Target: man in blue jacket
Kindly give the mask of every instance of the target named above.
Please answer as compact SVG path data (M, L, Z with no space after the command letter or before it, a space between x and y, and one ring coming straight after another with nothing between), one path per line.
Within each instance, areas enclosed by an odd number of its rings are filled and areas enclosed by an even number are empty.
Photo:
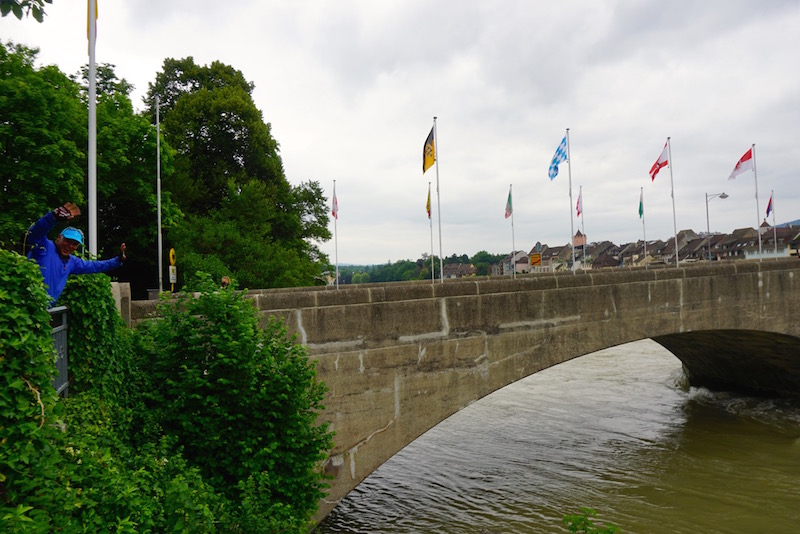
M62 230L54 242L47 238L47 234L61 221L69 220L80 214L79 208L73 202L68 202L44 215L29 228L26 241L32 247L27 256L38 263L51 298L50 307L57 301L65 286L69 274L89 274L105 272L121 266L125 260L125 244L121 244L119 256L108 260L98 261L87 261L73 255L78 246L83 245L83 234L72 226Z

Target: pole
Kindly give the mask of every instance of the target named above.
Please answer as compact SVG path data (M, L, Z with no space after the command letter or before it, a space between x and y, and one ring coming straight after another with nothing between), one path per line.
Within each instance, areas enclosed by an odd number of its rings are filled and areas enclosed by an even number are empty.
M436 167L437 199L437 208L438 212L437 214L439 238L439 249L440 253L439 257L440 261L440 283L443 283L443 266L442 243L441 218L440 188L439 183L439 150L437 122L437 117L433 116L434 140L435 152L434 154Z
M706 208L707 228L708 262L710 265L711 261L711 254L710 231L709 208L708 206L709 202L708 194L706 191L705 196Z
M433 285L435 281L434 244L433 238L432 219L430 212L430 199L431 183L429 180L428 189L428 212L430 232L431 261L431 280Z
M566 129L567 149L568 175L569 177L569 194L570 220L571 234L569 243L571 248L572 256L572 269L574 275L575 273L575 258L574 235L574 223L572 213L572 204L573 206L572 197L571 174L571 158L570 151L569 128Z
M581 230L583 235L582 252L582 266L585 271L586 267L585 264L586 260L585 247L587 239L586 237L584 219L585 216L583 207L582 198L582 184L579 188L579 200L581 215Z
M335 252L335 273L336 289L339 290L339 274L338 251L338 201L336 197L336 191L335 187L336 183L336 180L333 180L333 194L335 210L334 221L334 230Z
M512 279L516 279L516 251L515 246L514 223L514 214L513 203L512 190L513 184L510 184L509 193L509 197L512 203L511 206L511 214L510 212L511 219L512 241L511 268L512 266Z
M770 200L772 204L771 210L773 217L773 227L774 249L774 253L777 259L778 254L777 245L777 240L776 217L775 213L774 194L774 190L771 190L771 195Z
M762 245L760 225L760 212L758 192L757 175L756 159L756 155L755 144L752 144L752 154L754 175L755 185L755 196L757 211L757 223L756 228L758 233L759 257L759 261L763 260L762 259Z
M671 146L670 137L667 138L668 152L668 159L670 171L671 188L671 192L673 212L674 239L675 245L675 250L676 268L679 267L679 256L677 232L676 216L674 192L673 169L673 162L671 154Z
M163 292L163 255L162 232L161 178L160 145L160 106L159 97L157 94L155 98L156 110L157 142L157 238L158 260L158 283L159 293Z
M643 238L644 256L644 260L646 271L648 268L647 256L646 247L646 233L644 213L643 192L643 186L640 189L640 194L641 214L643 229Z
M91 256L96 257L98 252L97 221L97 206L96 183L97 179L96 152L96 70L95 57L96 35L96 0L88 0L88 30L89 52L89 71L88 76L89 80L88 107L88 215L89 251Z

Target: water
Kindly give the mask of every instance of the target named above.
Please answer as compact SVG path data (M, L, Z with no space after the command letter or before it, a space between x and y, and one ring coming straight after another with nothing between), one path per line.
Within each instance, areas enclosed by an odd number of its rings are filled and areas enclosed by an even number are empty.
M800 403L744 397L684 386L680 362L656 343L646 340L598 352L543 371L482 399L433 428L380 467L342 501L318 527L318 533L536 533L567 532L560 522L564 515L578 513L583 506L597 510L596 524L613 523L624 533L783 533L800 532Z

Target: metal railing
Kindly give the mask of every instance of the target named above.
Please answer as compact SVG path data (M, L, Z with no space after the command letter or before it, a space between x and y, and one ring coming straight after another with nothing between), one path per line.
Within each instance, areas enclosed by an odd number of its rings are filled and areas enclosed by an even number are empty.
M68 329L67 318L67 306L58 306L48 309L51 317L52 337L56 355L55 366L56 364L56 375L53 381L53 385L59 395L68 396L68 361L67 338Z

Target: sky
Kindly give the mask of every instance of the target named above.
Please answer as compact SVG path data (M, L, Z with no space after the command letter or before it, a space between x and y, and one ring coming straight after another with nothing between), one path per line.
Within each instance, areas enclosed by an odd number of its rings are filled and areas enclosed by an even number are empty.
M217 60L239 69L255 86L252 97L278 142L287 178L293 184L318 180L330 203L335 182L340 217L329 225L334 238L319 247L339 264L383 264L442 252L443 256L532 249L537 241L550 246L567 245L573 232L584 231L590 242L668 239L684 228L704 233L709 219L711 232L728 232L762 223L771 194L777 224L800 219L800 2L793 0L673 0L565 0L558 2L519 0L281 0L169 0L99 0L96 61L115 65L116 74L134 85L133 107L143 109L142 98L166 59L190 57L203 66ZM87 63L86 1L52 0L43 23L8 16L0 19L0 39L39 48L39 65L54 64L70 75ZM549 162L569 128L570 158L553 181L548 178ZM422 173L423 146L436 117L438 164ZM755 143L756 171L727 180L737 161ZM648 172L670 137L672 161L652 182ZM432 221L425 214L429 182L432 189ZM504 217L510 187L513 200L513 217ZM579 194L583 205L582 218L575 216ZM640 192L644 199L644 219L639 217Z

